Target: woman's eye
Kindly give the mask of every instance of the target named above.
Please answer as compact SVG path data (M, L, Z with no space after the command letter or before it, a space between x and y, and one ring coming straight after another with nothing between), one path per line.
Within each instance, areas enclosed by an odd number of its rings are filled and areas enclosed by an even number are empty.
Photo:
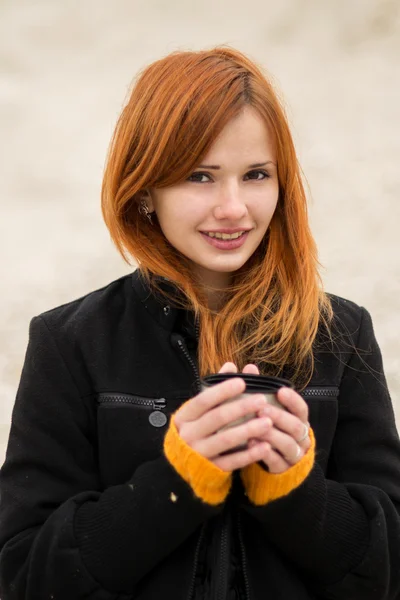
M188 181L196 182L201 183L205 183L209 181L210 180L209 176L205 173L200 172L197 172L193 173L189 176Z
M206 183L211 181L210 177L207 173L201 172L194 172L188 177L187 181L199 183ZM249 179L257 181L261 181L270 177L266 171L260 170L254 170L249 172L245 175L245 179Z
M266 171L258 170L248 172L245 177L255 180L260 181L264 179L269 178L269 174Z

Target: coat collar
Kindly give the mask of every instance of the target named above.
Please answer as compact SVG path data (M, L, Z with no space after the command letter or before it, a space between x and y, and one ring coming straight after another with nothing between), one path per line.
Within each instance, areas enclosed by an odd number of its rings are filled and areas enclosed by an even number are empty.
M168 332L180 332L195 338L195 325L194 312L175 307L159 294L155 293L150 287L139 268L132 273L132 285L134 292L150 315ZM171 294L181 294L175 285L164 277L154 276L160 287Z

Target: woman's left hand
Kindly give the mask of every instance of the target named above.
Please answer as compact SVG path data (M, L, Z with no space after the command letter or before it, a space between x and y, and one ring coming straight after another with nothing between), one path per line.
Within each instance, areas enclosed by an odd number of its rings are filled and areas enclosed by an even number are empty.
M269 417L271 423L262 438L249 440L248 445L252 447L262 443L265 447L265 452L262 461L268 468L269 472L275 474L282 473L301 460L310 447L311 443L308 433L309 429L308 416L308 406L302 397L291 388L281 388L277 394L277 399L287 410L271 405L267 405L258 412L258 417ZM243 373L260 374L256 365L249 364L243 369ZM237 372L236 366L232 363L226 363L220 372Z

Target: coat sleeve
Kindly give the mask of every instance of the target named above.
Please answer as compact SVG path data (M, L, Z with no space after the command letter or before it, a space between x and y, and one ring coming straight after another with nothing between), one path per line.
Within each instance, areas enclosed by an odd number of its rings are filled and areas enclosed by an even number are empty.
M321 599L330 600L400 600L400 445L391 402L383 370L381 353L375 338L370 315L365 309L361 309L361 319L356 348L345 368L340 387L339 402L339 417L331 453L329 471L326 478L317 462L304 482L287 496L263 506L254 506L248 500L244 508L257 520L267 536L290 560Z
M28 348L13 413L5 462L0 473L0 595L2 600L32 600L50 598L61 600L77 600L90 597L94 600L127 600L134 597L135 587L154 567L183 542L207 519L221 510L200 501L163 455L156 459L142 464L125 483L101 490L96 460L95 426L91 422L88 398L82 398L44 320L38 316L32 320Z

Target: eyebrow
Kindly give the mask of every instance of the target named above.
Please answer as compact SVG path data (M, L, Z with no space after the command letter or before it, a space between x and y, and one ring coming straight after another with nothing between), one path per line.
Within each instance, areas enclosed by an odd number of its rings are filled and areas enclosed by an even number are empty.
M264 161L266 162L256 163L248 166L248 168L256 168L265 166L269 164L276 166L274 162L272 161ZM218 170L222 169L220 165L200 165L196 168L202 168L212 170Z

